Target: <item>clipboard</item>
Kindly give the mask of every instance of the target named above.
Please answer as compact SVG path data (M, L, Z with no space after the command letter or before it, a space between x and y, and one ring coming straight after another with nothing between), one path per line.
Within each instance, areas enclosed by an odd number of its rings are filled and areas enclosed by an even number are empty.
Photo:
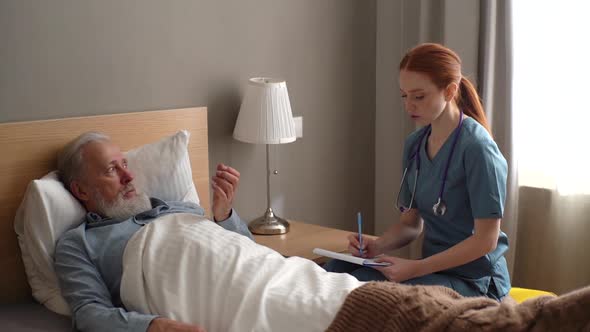
M372 267L384 267L389 266L392 264L388 262L377 262L373 259L369 259L360 257L353 256L350 254L345 254L319 248L314 248L313 253L318 255L349 262L363 266Z

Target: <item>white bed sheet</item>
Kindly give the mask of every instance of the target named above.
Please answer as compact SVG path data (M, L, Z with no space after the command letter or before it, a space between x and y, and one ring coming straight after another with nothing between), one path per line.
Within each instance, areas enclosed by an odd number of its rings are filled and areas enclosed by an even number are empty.
M124 271L121 287L121 297L128 309L162 316L205 327L209 331L324 331L330 324L348 294L362 283L350 275L344 274L328 273L312 261L297 257L286 258L270 248L256 244L246 237L225 230L215 223L192 214L171 214L159 218L135 234L127 245L124 256Z

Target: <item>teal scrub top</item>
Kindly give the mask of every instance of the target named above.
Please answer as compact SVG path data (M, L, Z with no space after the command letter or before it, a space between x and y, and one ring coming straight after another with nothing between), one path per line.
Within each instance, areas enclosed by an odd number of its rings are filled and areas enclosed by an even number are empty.
M433 205L437 202L443 179L445 167L450 154L455 132L451 134L431 161L426 152L427 139L430 133L426 134L419 149L420 159L420 169L412 208L417 208L424 222L424 238L422 253L424 258L446 250L471 236L474 231L474 219L479 218L502 218L506 193L507 163L494 141L484 127L471 117L466 117L463 121L463 126L450 162L444 191L442 197L447 206L447 211L442 217L433 214ZM472 262L440 272L453 275L470 283L484 295L491 295L496 298L501 298L509 292L511 285L504 253L508 250L508 240L505 232L500 232L496 249ZM402 185L400 196L400 203L406 206L410 203L411 192L416 176L416 160L411 158L416 151L419 139L429 127L423 127L410 135L405 142L403 158L403 168L408 167L406 179Z

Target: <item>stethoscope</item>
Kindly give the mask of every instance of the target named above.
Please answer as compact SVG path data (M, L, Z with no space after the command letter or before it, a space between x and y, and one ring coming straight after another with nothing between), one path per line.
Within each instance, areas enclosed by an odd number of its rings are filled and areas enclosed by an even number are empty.
M403 173L399 191L397 196L396 203L397 208L403 213L409 211L413 204L420 167L420 151L423 139L431 131L431 124L424 131L424 133L420 137L417 147L414 153L410 158L406 167ZM443 199L443 195L448 171L451 159L461 131L463 119L463 113L461 110L459 123L456 129L450 153L446 165L443 176L443 181L439 193L437 202L432 206L433 212L436 216L442 216L446 213L447 207ZM416 174L413 185L409 207L406 207L400 204L399 200L408 169L414 159L416 162Z

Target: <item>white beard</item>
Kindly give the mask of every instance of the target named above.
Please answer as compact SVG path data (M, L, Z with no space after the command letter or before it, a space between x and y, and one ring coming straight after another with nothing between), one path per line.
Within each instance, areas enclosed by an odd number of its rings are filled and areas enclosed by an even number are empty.
M123 198L123 193L133 188L133 185L129 184L124 190L119 193L113 202L107 202L99 192L95 192L96 201L98 213L104 217L120 220L124 220L151 209L152 207L149 197L144 192L137 192L134 197L127 199Z

